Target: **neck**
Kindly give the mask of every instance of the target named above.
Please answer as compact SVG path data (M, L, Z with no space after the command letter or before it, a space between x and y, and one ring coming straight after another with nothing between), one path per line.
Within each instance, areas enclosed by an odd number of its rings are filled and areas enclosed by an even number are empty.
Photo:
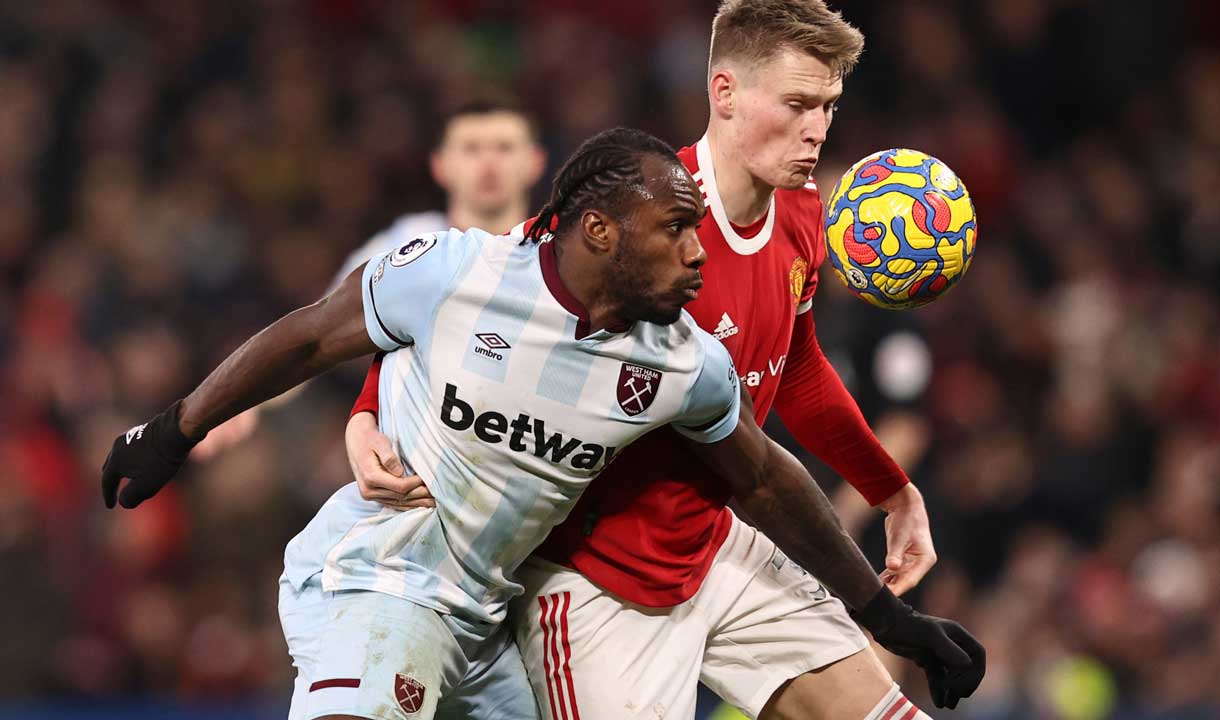
M598 268L591 257L580 248L571 247L580 240L573 238L563 239L557 238L549 243L554 256L556 274L562 286L558 291L565 292L582 307L568 309L579 316L583 310L584 319L577 329L578 338L603 329L621 329L631 323L623 315L621 303L614 300L611 290L605 282L606 273L603 268ZM561 304L569 305L560 297ZM544 246L541 252L549 252Z
M478 228L493 234L506 234L516 225L527 218L527 198L521 197L501 207L486 211L482 211L451 202L447 209L448 219L452 226L464 231L472 228Z
M762 218L769 208L774 188L751 174L739 150L739 146L721 123L712 122L708 128L707 135L714 166L715 180L720 201L730 221L739 226L748 226Z

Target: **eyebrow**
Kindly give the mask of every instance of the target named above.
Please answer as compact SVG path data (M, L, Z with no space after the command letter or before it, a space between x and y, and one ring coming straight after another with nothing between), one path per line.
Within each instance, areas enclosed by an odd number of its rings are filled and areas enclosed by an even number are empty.
M832 95L828 95L824 101L822 96L801 92L788 92L783 94L785 98L796 98L807 104L821 104L824 102L836 102L842 97L842 91Z
M708 209L706 205L703 205L702 210L698 210L699 203L690 201L685 197L680 196L675 199L675 203L668 209L667 215L675 219L686 217L691 217L699 220L706 216Z

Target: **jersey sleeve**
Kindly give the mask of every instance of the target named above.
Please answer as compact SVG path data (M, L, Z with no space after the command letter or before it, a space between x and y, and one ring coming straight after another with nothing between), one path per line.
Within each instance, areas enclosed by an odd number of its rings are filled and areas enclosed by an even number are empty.
M399 217L388 227L375 234L357 249L348 255L332 280L326 294L330 293L353 271L372 258L394 249L422 234L445 231L448 227L448 221L442 212L424 212Z
M366 264L362 279L363 303L367 333L376 345L387 352L412 345L420 333L429 333L434 315L432 309L449 295L461 269L481 250L482 238L476 230L467 233L452 231L424 234L411 239L387 253L376 256Z
M362 412L369 412L375 416L379 416L379 376L384 353L377 353L368 371L362 388L349 415L349 419Z
M677 432L697 442L707 444L717 442L727 437L736 429L740 407L739 379L729 353L721 343L703 331L697 329L695 334L704 347L704 361L696 380L689 391L682 415L671 423Z
M348 255L333 278L327 290L327 294L333 292L342 282L346 277L363 263L373 257L382 254L391 249L392 236L388 231L375 235L359 248Z
M847 390L838 374L825 356L818 343L812 314L797 317L792 343L775 402L775 406L783 423L801 445L840 474L874 507L888 498L909 482L906 475L876 438L855 401Z

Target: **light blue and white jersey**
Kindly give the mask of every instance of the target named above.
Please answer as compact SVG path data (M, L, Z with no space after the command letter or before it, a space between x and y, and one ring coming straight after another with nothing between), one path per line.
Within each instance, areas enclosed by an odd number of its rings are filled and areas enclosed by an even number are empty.
M427 211L403 215L397 218L391 226L374 235L345 259L327 291L328 295L354 270L373 257L382 255L405 244L414 238L425 234L444 231L451 226L445 213L438 211Z
M639 321L621 333L605 329L588 335L584 310L559 283L552 243L535 243L474 229L423 235L368 263L362 280L368 335L387 353L380 372L380 425L407 467L422 477L436 500L436 508L399 511L362 499L354 482L338 491L286 551L286 576L298 587L320 571L323 590L372 590L398 596L473 623L502 621L507 601L523 589L512 578L516 568L566 516L582 491L625 446L652 429L668 424L696 442L711 443L727 437L736 427L739 405L738 379L727 351L685 313L669 327Z

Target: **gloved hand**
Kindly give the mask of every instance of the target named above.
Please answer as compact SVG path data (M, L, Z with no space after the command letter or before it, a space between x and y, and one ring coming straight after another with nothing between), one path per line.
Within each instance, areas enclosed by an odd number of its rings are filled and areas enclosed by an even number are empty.
M872 633L877 642L889 651L912 660L924 670L927 676L933 702L939 708L955 708L960 699L971 695L981 682L985 674L986 654L982 645L957 622L918 613L884 586L863 608L851 612L853 618Z
M104 502L109 509L114 507L117 493L119 503L126 508L132 508L156 494L174 476L198 441L186 437L179 428L180 399L144 424L136 426L116 438L102 469L102 488ZM120 494L117 490L123 477L131 479Z

